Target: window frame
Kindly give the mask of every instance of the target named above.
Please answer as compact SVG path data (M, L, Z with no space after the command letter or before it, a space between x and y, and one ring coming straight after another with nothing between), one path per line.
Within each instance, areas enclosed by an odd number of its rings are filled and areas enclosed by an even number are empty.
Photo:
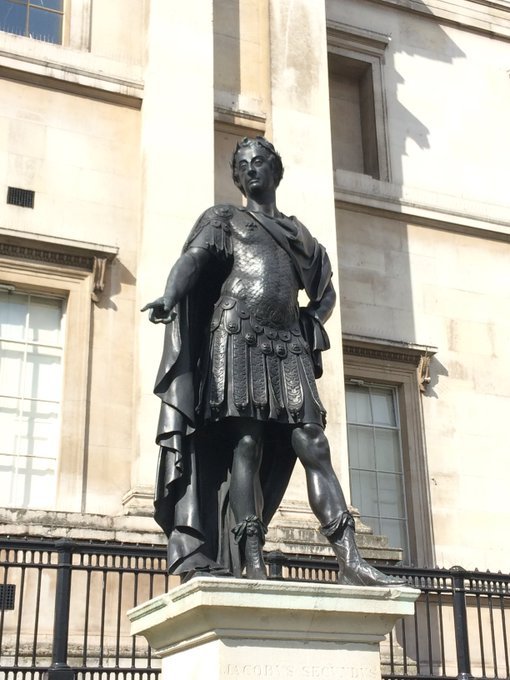
M64 0L63 4L62 21L62 39L60 43L49 43L39 39L24 35L11 34L7 32L1 32L7 35L14 35L18 38L30 40L36 40L44 44L54 45L54 46L86 51L90 51L91 35L92 0Z
M366 175L378 180L387 182L391 180L386 102L383 72L385 52L391 39L389 36L372 31L358 29L338 22L327 21L328 60L343 60L351 65L351 69L362 74L360 80L364 81L361 85L365 102L361 114L362 137L371 144L375 153L370 154L367 148L363 152L365 168L370 168L371 172L356 173ZM342 172L342 168L334 168L335 184L337 186L336 173Z
M402 550L404 555L408 552L408 557L410 552L409 521L408 505L406 483L406 475L404 465L404 454L402 438L402 430L400 400L398 387L387 383L383 384L378 382L350 378L345 380L345 385L355 387L363 387L370 391L372 389L382 389L389 390L391 394L396 421L394 426L382 425L375 423L361 423L350 421L347 415L347 429L349 425L369 427L373 430L382 429L386 430L389 429L398 433L398 453L402 467L402 472L392 472L391 474L398 475L401 479L404 509L405 507L405 516L397 518L386 517L385 519L398 519L404 521L406 546L391 545L391 548ZM360 510L362 521L367 523L379 535L386 535L379 529L374 527L372 520L379 520L384 519L379 513L378 517L361 512L360 506L356 505L355 507ZM351 485L351 475L354 468L361 472L362 468L351 466L351 459L349 453L349 479ZM370 470L376 475L376 484L378 487L378 479L381 471L375 468ZM346 388L346 408L348 400ZM347 439L349 443L349 434L347 434Z
M57 405L57 422L59 433L57 450L53 451L54 458L36 453L20 453L18 445L11 451L4 450L2 454L12 458L14 467L20 459L25 459L25 465L29 467L29 460L35 461L54 460L53 474L55 484L57 479L57 470L60 441L61 417L63 400L62 396L64 354L66 343L65 333L67 298L62 296L31 290L23 290L11 284L3 287L13 289L1 291L7 296L22 296L26 298L25 305L24 331L22 337L1 337L2 341L13 349L17 348L22 354L22 374L27 370L27 358L30 353L30 349L51 349L56 350L60 360L59 374L60 378L58 400L35 397L27 395L22 384L19 385L19 390L15 396L1 395L16 400L18 421L20 406L23 412L36 402ZM33 298L46 301L58 301L58 307L60 314L60 336L58 344L30 339L27 335L26 330L27 312L30 316ZM13 504L11 499L8 505L21 508L42 507L47 510L53 506L55 499L53 494L46 499L50 506L36 506L31 503L24 505ZM27 436L27 443L31 441ZM0 386L0 392L4 391ZM54 352L50 355L55 356Z
M6 0L14 5L17 5L26 9L25 32L16 35L57 45L63 45L66 32L66 5L68 4L68 0L62 0L62 10L58 10L51 8L38 6L33 3L33 0ZM39 10L48 14L54 14L61 17L60 30L60 41L46 40L39 37L33 37L30 33L30 25L31 11L32 9Z
M106 263L116 257L119 248L63 239L32 234L23 236L13 230L0 229L0 283L14 286L20 292L52 295L66 299L63 331L65 340L63 359L63 379L60 442L57 465L56 494L53 510L69 512L81 512L86 479L88 403L93 302L98 302L103 289Z
M426 389L428 382L428 368L431 356L436 353L436 348L400 343L393 343L355 336L344 336L343 343L344 374L346 384L349 380L362 381L366 383L393 387L397 390L400 420L406 503L407 507L410 560L416 564L435 564L429 480L421 399L421 395Z
M38 262L27 262L22 260L8 261L0 256L0 283L14 285L18 292L54 295L65 299L63 369L63 380L60 429L60 447L57 453L55 509L78 510L81 503L82 483L85 455L84 442L85 438L87 381L91 309L92 272L63 266L57 267ZM80 499L79 505L72 499Z

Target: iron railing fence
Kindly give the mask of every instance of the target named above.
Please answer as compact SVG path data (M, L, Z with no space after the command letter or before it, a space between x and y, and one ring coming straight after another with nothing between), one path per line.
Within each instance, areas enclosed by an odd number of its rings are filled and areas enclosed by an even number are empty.
M0 539L0 605L4 602L1 594L9 592L12 607L0 606L0 669L5 675L5 680L41 680L50 669L58 671L57 676L67 680L66 669L72 669L77 680L121 679L128 680L158 680L160 663L152 658L151 651L144 638L130 636L126 613L129 609L169 589L169 578L166 572L166 551L159 546L82 542L64 540Z
M46 673L61 680L159 680L159 663L143 638L130 636L127 610L167 590L172 584L166 572L165 548L160 546L39 539L3 538L0 542L0 677L6 680L43 680ZM416 603L414 616L399 622L381 648L384 680L469 679L483 680L510 678L509 646L510 614L510 575L465 571L458 566L448 570L393 567L383 567L384 572L402 576L422 593ZM336 582L336 565L333 558L313 557L267 553L269 577L273 579Z
M388 566L380 568L386 573L405 578L410 585L422 591L415 605L414 616L399 621L381 649L383 676L386 680L416 679L469 680L510 679L510 574L470 571L457 567L442 569L419 568L408 566ZM297 580L336 581L336 567L334 559L286 555L269 554L270 577Z

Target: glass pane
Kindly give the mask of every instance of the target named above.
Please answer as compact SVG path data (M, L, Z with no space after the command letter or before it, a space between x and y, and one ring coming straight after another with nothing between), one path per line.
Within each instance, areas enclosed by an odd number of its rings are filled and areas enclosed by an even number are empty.
M399 440L399 434L397 430L390 430L379 428L374 428L377 466L378 470L389 472L402 472L401 458Z
M405 508L403 486L403 481L401 475L385 474L378 474L379 506L379 513L381 517L392 518L405 518Z
M24 408L19 422L18 443L18 453L28 456L44 457L50 459L56 459L59 440L59 427L58 410L54 405L37 402L24 402Z
M408 556L408 544L406 526L406 522L397 520L381 519L381 533L389 538L389 547L400 548L404 551L404 556Z
M376 470L376 464L373 433L374 428L354 425L348 425L348 442L349 458L351 467L372 470Z
M24 354L23 347L16 343L0 341L0 394L16 397L20 396Z
M62 11L63 7L63 0L30 0L30 4L39 7L48 9L52 9Z
M59 401L61 392L61 359L59 350L43 347L33 347L28 350L24 379L24 391L23 396L28 398L49 400L54 401Z
M55 487L55 461L21 456L16 457L0 456L0 479L4 478L5 484L2 488L8 489L9 504L18 507L29 507L46 508L51 507L54 501Z
M372 420L370 408L369 392L368 388L357 386L347 385L346 388L347 412L347 421L353 423L360 423L371 424Z
M17 417L19 406L19 399L0 397L0 450L2 453L13 454L16 452L16 441ZM4 487L0 483L0 489Z
M394 407L394 394L392 389L378 388L371 388L370 392L372 401L373 417L374 424L396 426L395 412Z
M5 500L1 501L3 506L13 505L12 500L12 489L15 457L11 455L0 454L0 487L2 490L2 495Z
M359 509L362 516L369 515L378 516L377 490L376 475L372 472L359 471L355 470L351 470L351 496L353 505Z
M23 340L25 331L25 326L28 296L2 292L0 294L0 337L4 339L15 340Z
M62 15L31 7L29 17L29 24L28 35L33 38L53 43L61 43Z
M14 293L0 296L1 331L10 340L0 340L0 396L0 452L0 485L7 504L19 507L51 508L54 500L55 475L60 429L59 416L61 392L61 333L62 301ZM26 345L24 337L27 319L29 341L43 343L43 346Z
M24 6L10 2L10 0L0 0L0 30L21 35L26 35L26 15L27 11L26 6Z
M359 470L350 469L350 486L351 500L353 505L360 510L359 501L362 495L361 483Z
M37 297L31 297L29 308L28 331L28 340L35 342L54 345L60 345L60 333L62 312L61 308L62 304L60 300L45 299Z
M371 528L375 535L384 535L384 533L381 529L381 524L380 520L378 516L371 516L361 513L361 518L364 524Z

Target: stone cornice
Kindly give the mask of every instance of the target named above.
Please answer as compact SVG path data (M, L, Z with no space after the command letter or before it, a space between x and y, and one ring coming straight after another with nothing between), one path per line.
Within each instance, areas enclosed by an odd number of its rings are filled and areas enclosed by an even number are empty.
M490 37L510 42L510 3L503 0L459 0L455 2L448 0L428 0L424 2L420 0L370 0L370 2L395 8L399 10L416 14L429 19L470 31L486 35Z
M43 262L60 266L67 266L93 271L94 256L89 256L75 255L70 253L58 252L53 251L46 248L38 248L10 243L0 243L0 256L7 257L13 257L21 259L26 259Z
M343 334L343 355L382 362L391 362L413 366L417 371L418 383L421 393L425 391L427 386L430 382L430 360L438 351L437 347L388 340L362 336Z
M408 363L416 366L419 364L420 356L409 353L379 348L360 346L355 346L348 344L344 344L344 354L350 356L356 356L387 361L393 361L401 363Z
M142 69L140 65L132 65L96 56L84 50L76 50L23 37L0 32L0 76L7 79L36 85L50 89L76 94L139 109L143 96L143 84Z
M113 260L117 255L119 250L117 246L103 244L72 239L33 232L21 231L4 227L0 227L0 231L1 245L14 245L22 247L33 248L42 251L69 253L90 258L97 257L103 257L109 260Z
M510 232L509 207L475 201L462 197L450 196L392 183L379 181L365 175L338 170L335 174L335 202L337 207L399 220L407 220L413 223L439 229L507 242L510 242Z
M118 248L116 247L30 233L24 233L9 229L0 228L0 257L11 258L18 260L28 260L58 267L68 267L93 273L93 285L92 298L94 302L98 302L100 295L104 289L104 282L106 263L112 260L117 256Z

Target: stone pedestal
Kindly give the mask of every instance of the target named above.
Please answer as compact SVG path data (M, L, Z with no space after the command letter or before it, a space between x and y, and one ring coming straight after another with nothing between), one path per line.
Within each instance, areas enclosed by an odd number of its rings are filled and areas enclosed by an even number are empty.
M128 614L131 624L131 634L144 635L157 655L163 659L163 679L178 678L182 680L234 680L238 678L269 678L301 680L319 679L377 680L381 679L379 643L401 617L411 614L419 591L409 588L354 587L338 585L228 579L197 578L131 610Z

